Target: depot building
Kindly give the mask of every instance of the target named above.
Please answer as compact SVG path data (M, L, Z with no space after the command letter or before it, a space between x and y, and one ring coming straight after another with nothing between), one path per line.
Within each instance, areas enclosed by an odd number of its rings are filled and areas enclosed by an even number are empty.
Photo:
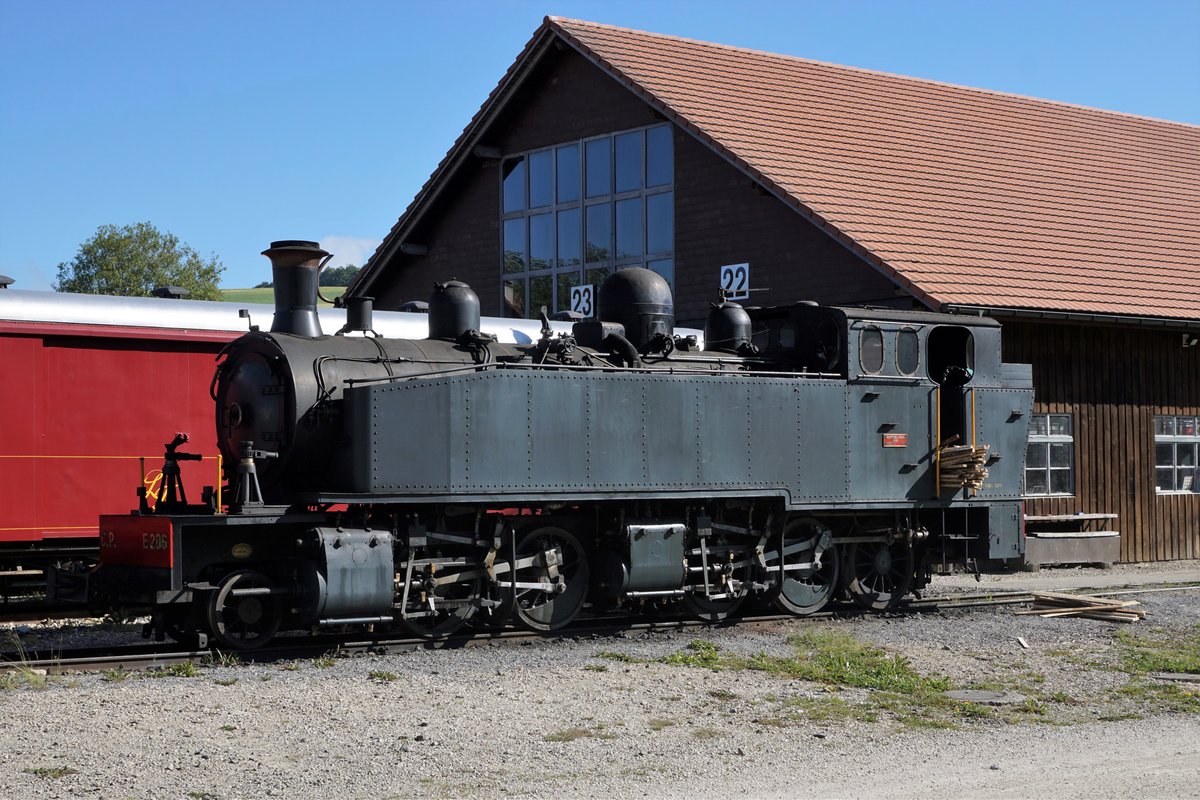
M1029 531L1118 538L1122 561L1200 558L1200 282L1200 127L595 24L550 17L544 21L349 289L388 310L428 297L433 283L454 276L476 289L485 314L533 318L540 310L594 314L596 290L613 270L642 265L663 275L672 286L679 324L699 326L719 291L759 306L809 301L986 315L1004 322L1004 359L1033 364L1036 398L1025 477Z

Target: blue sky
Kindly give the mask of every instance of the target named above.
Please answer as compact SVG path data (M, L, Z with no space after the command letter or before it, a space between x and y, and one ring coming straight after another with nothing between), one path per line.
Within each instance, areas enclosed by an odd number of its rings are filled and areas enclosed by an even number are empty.
M48 289L56 271L100 225L149 221L226 264L224 287L250 286L267 277L267 261L257 254L274 238L316 238L337 252L334 264L362 263L389 229L547 13L572 17L910 75L1200 124L1200 2L971 2L830 2L593 1L387 2L172 2L0 0L0 272L18 279L17 288Z

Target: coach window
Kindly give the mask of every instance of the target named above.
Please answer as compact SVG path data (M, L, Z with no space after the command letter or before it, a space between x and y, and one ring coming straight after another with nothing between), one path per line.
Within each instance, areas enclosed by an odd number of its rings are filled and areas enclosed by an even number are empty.
M635 266L646 267L661 274L674 289L674 215L672 126L659 125L566 143L505 158L501 172L501 223L503 251L502 305L505 317L535 317L543 305L552 312L570 310L595 313L595 308L576 308L572 303L585 295L571 290L581 285L593 285L595 293L614 270Z
M919 339L916 331L905 327L897 333L897 366L900 374L907 376L915 375L919 366Z
M884 363L883 336L880 329L872 325L863 329L860 334L860 362L864 373L875 374L881 371Z
M1197 418L1189 416L1155 416L1155 484L1157 493L1197 493L1200 489L1197 485L1198 448L1200 448L1200 434L1197 427Z
M1025 496L1073 495L1074 491L1073 426L1072 416L1068 414L1039 414L1033 414L1028 437L1025 476Z

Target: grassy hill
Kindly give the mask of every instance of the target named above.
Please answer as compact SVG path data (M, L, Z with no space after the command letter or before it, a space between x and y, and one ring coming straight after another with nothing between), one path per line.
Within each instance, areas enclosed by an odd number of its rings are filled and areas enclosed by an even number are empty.
M222 289L225 301L252 304L274 304L273 288L246 288L244 289ZM347 287L321 287L321 293L331 300L345 293Z

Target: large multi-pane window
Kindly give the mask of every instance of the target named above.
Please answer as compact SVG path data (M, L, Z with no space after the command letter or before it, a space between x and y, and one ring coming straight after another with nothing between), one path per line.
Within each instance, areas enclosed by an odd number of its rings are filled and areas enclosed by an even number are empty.
M573 288L592 285L594 294L612 271L631 266L645 266L661 274L674 287L673 145L670 125L659 125L560 145L507 158L502 163L502 225L503 253L502 302L505 316L535 317L543 306L549 311L579 310L595 312L595 303L589 308L572 307Z
M1033 415L1028 438L1025 477L1025 496L1070 495L1074 493L1073 425L1071 415L1039 413Z
M1200 440L1197 428L1197 418L1190 416L1155 416L1155 483L1157 492L1179 492L1196 493L1200 490L1197 486L1197 452Z

